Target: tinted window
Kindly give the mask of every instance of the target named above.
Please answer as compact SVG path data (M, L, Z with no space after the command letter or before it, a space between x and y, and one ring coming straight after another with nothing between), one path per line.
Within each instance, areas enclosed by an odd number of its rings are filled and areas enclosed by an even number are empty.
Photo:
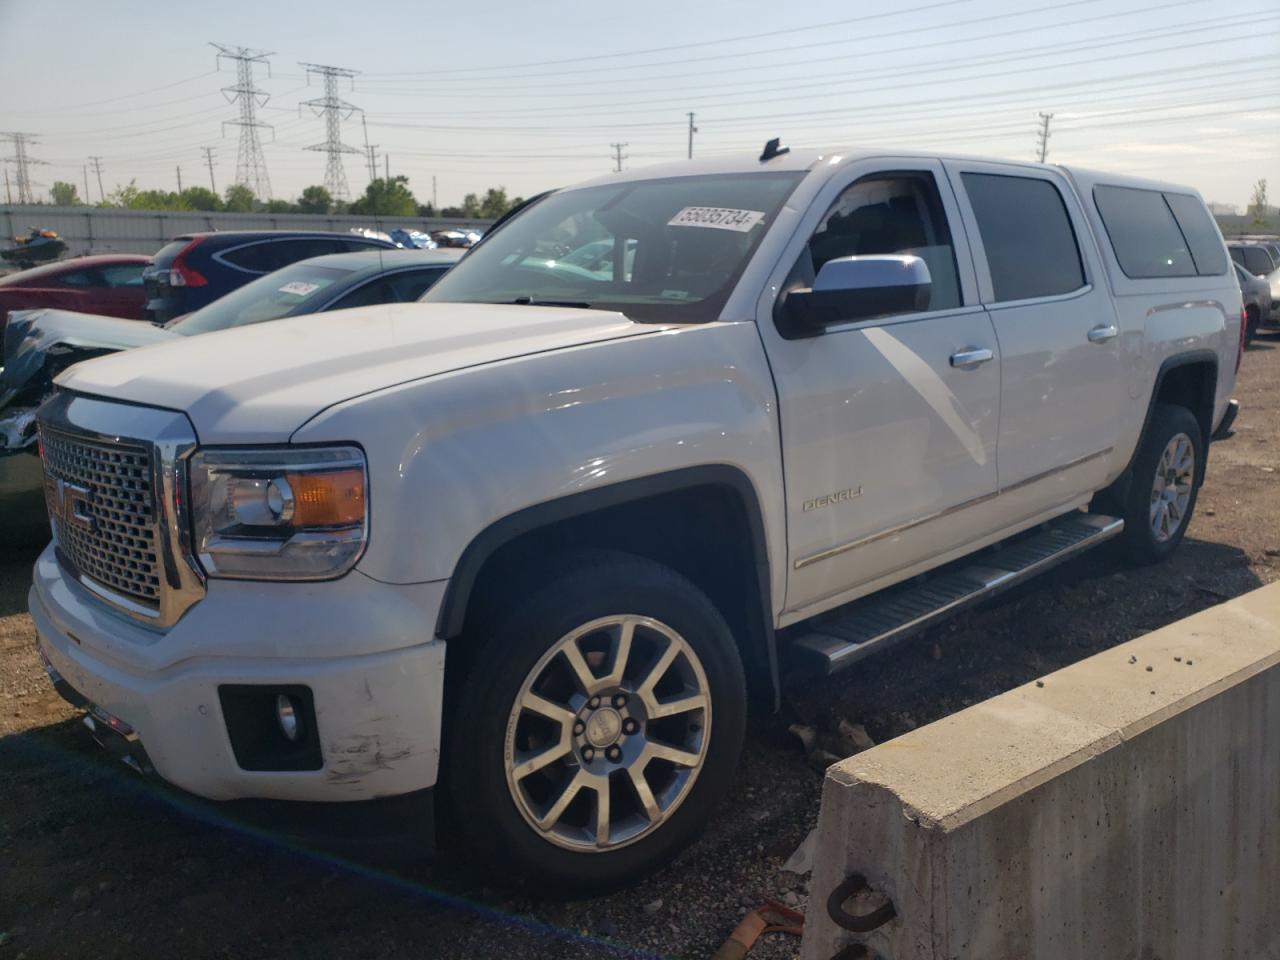
M141 287L142 283L143 264L120 264L101 267L100 272L107 286L111 288Z
M102 282L96 271L84 270L64 274L57 280L61 285L80 288L101 286Z
M269 272L305 259L337 252L344 252L347 248L340 245L340 241L326 238L300 238L296 239L266 241L231 249L219 255L222 259L242 269L257 272Z
M371 242L357 238L343 238L334 241L337 252L362 252L377 249L387 249L385 244Z
M1274 264L1266 250L1260 247L1241 247L1244 267L1256 276L1265 276L1275 269Z
M1052 183L1038 178L970 173L963 173L962 180L977 222L992 281L995 302L1010 301L1064 294L1078 289L1086 283L1077 242L1062 195Z
M1095 202L1121 269L1129 278L1194 277L1198 272L1187 242L1162 194L1156 191L1098 185L1094 190Z
M1216 225L1203 205L1197 198L1183 194L1165 193L1164 198L1168 204L1187 243L1197 271L1202 275L1220 275L1226 271L1227 262L1221 237Z
M1243 251L1238 247L1232 247L1228 249L1230 257L1237 263L1243 265L1244 263L1244 258Z
M808 251L815 275L827 261L841 257L891 254L906 254L921 257L928 267L931 279L929 310L960 307L961 301L955 257L950 232L932 174L913 174L882 176L861 180L844 190L824 216L809 242Z
M442 266L434 268L399 272L389 277L396 300L403 302L414 302L442 276L446 268Z
M396 302L397 298L391 284L387 279L383 278L366 283L344 296L329 309L338 310Z

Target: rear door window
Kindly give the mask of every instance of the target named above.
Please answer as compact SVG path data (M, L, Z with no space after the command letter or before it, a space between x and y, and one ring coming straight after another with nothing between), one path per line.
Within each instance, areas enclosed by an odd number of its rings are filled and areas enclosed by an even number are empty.
M96 270L81 270L63 274L58 280L59 285L78 288L88 288L103 286L101 278Z
M1195 197L1183 194L1165 193L1164 198L1172 212L1191 253L1197 272L1201 275L1221 275L1227 270L1227 260L1219 231L1202 203Z
M396 302L397 298L391 283L388 278L380 278L366 283L342 297L328 309L338 310Z
M446 268L442 266L428 269L404 271L394 274L387 278L397 301L402 302L414 302L442 276Z
M118 264L101 267L100 272L104 279L107 286L111 288L124 288L141 287L144 264Z
M341 245L342 241L328 238L296 238L292 239L263 241L232 249L220 255L222 259L241 269L263 273L270 272L299 261L345 250Z
M978 173L962 173L962 180L976 219L992 282L995 302L1003 302L1062 295L1084 287L1085 276L1075 234L1063 198L1054 184L1041 178Z
M1095 203L1122 271L1129 278L1140 279L1196 276L1198 271L1187 242L1163 194L1158 191L1100 185L1094 188Z

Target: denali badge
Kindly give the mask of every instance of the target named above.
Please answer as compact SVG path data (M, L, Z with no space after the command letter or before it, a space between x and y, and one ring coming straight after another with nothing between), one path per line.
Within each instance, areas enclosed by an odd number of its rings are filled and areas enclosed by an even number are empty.
M802 511L805 512L849 501L861 496L863 487L859 486L855 488L849 488L803 501Z
M47 507L51 516L60 518L70 526L92 532L96 527L96 517L87 509L92 500L92 492L87 488L68 483L60 479L48 478L45 484Z

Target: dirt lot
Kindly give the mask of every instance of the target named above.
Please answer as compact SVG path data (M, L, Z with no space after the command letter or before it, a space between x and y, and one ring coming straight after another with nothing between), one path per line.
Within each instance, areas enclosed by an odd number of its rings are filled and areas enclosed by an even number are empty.
M1126 569L1108 552L1089 554L1026 587L862 664L846 676L788 691L784 715L757 723L730 799L705 837L668 870L634 890L594 901L549 904L487 888L451 859L396 870L357 864L287 845L189 807L106 759L47 684L35 655L25 598L33 549L5 547L0 581L0 959L161 956L249 958L296 956L439 958L653 956L708 957L748 909L768 895L806 904L805 882L779 867L816 821L821 782L786 727L800 719L830 732L841 718L862 724L878 742L1276 578L1280 559L1280 508L1269 499L1280 490L1280 340L1265 336L1248 352L1237 393L1244 407L1233 438L1212 448L1208 478L1189 537L1173 561L1158 568ZM752 957L793 957L799 941L779 936L759 945Z

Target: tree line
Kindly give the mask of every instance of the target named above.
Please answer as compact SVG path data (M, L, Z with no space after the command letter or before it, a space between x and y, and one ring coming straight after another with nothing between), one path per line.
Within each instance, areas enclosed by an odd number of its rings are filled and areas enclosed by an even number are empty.
M346 214L397 217L496 219L521 202L522 198L509 198L504 187L489 188L483 195L468 193L460 206L448 206L438 210L430 203L419 203L409 188L407 176L372 179L362 196L348 203L336 202L325 187L317 185L307 186L295 201L278 199L262 200L247 186L239 184L228 186L221 197L208 188L193 185L179 192L137 188L136 181L118 186L94 206L106 208L163 211L194 211L250 213ZM73 182L56 181L50 190L53 205L61 206L84 205Z

